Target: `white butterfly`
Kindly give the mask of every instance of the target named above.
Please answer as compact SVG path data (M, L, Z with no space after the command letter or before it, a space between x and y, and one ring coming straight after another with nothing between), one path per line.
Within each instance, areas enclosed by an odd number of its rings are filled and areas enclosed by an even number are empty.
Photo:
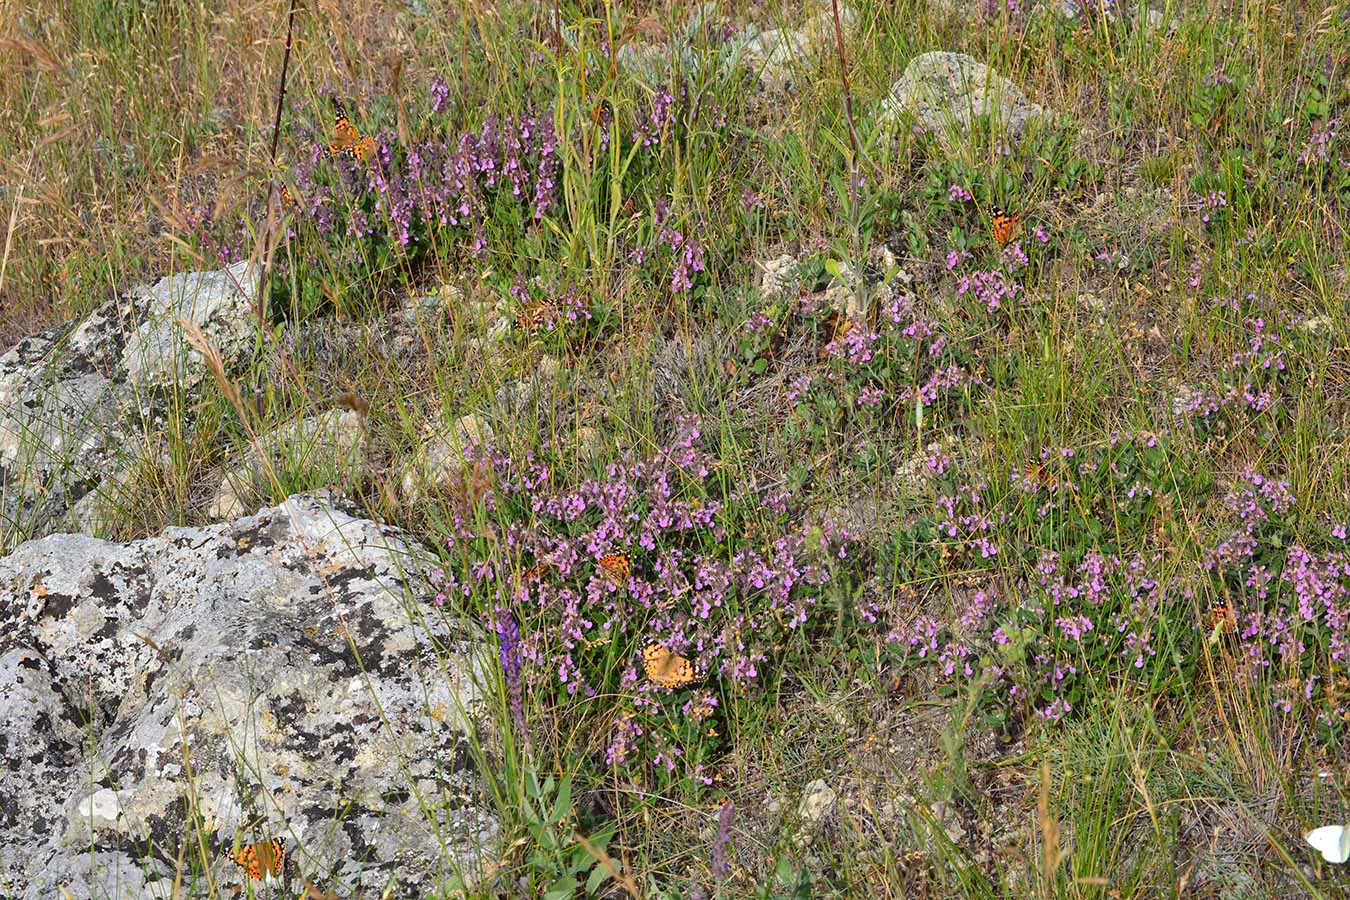
M1331 825L1317 828L1304 835L1306 841L1315 849L1319 851L1327 862L1340 865L1350 859L1350 827L1338 825Z

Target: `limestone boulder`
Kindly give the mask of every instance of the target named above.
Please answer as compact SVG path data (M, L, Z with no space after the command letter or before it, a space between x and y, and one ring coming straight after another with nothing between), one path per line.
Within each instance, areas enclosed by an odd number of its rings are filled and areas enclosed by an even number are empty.
M963 144L977 118L987 115L995 124L995 133L1015 138L1024 135L1030 124L1047 116L1045 108L1030 101L1014 83L971 57L955 52L933 51L914 58L893 85L883 104L882 122L897 123L909 115L918 127L935 135L945 147Z
M0 553L22 538L40 536L65 527L79 527L71 509L88 492L130 465L128 457L144 450L144 436L168 433L168 416L185 405L180 401L209 377L201 357L186 340L186 328L197 328L228 362L247 350L254 330L252 301L257 285L256 270L242 262L221 271L178 274L106 302L81 321L66 323L24 339L0 356Z
M467 750L486 656L471 625L444 616L425 575L432 561L427 550L398 532L357 517L322 493L294 496L255 515L199 528L170 527L158 536L123 544L63 533L28 541L0 561L0 892L21 898L134 898L170 896L175 878L238 886L242 870L219 855L239 843L282 836L290 842L282 885L295 897L303 878L342 897L378 896L391 884L396 896L428 896L451 872L471 876L497 835L498 823L482 806Z

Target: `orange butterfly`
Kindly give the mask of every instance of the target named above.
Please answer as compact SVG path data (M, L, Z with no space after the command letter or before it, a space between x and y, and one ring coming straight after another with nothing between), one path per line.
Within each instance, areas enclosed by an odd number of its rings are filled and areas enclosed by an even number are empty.
M367 164L374 158L377 148L375 140L369 136L363 137L352 123L342 102L335 97L333 101L336 111L334 127L334 139L329 148L329 156L335 156L345 153Z
M1021 216L1009 214L996 205L993 209L992 224L992 236L996 243L1001 247L1005 246L1017 238L1021 232L1023 221Z
M279 194L282 210L287 211L295 208L297 204L293 196L286 185L282 184L280 188Z
M1042 486L1052 491L1058 487L1058 480L1050 473L1046 463L1028 464L1024 470L1025 482L1033 487Z
M284 837L244 845L237 851L226 850L222 855L223 859L231 860L244 869L249 879L262 880L269 877L279 877L283 869L288 840Z
M534 333L544 327L556 322L560 316L560 312L553 303L547 301L539 300L528 303L516 318L516 325L518 329L526 333Z
M600 557L599 565L603 573L612 580L621 584L628 580L631 570L631 564L629 559L626 555L619 553L611 553Z
M1206 616L1206 628L1213 633L1234 633L1237 628L1236 616L1232 608L1225 604L1216 604L1209 609Z
M699 677L691 661L683 656L674 653L660 643L653 642L645 647L642 652L645 671L648 679L659 686L674 689L693 683Z
M541 560L524 572L522 578L528 582L538 583L543 581L552 567L552 562L549 560Z

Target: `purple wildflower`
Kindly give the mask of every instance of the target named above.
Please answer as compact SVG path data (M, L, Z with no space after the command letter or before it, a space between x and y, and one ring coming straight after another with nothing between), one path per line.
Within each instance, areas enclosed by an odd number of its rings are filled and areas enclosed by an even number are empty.
M530 738L524 718L522 682L521 678L522 666L520 649L521 637L518 625L508 610L498 606L494 611L494 616L499 643L499 657L503 675L508 691L508 701L512 717L520 737L528 748L530 744Z
M720 880L729 871L729 862L727 851L729 845L735 808L733 802L728 800L721 809L718 816L718 826L713 845L711 865L715 878Z

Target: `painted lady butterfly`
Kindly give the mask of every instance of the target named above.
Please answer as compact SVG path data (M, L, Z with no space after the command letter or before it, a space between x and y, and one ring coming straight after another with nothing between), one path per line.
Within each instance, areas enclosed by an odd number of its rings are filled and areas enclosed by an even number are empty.
M282 837L256 843L246 844L236 851L226 850L222 855L224 859L231 860L244 869L249 879L262 880L269 877L279 877L283 869L288 839Z
M1230 634L1236 631L1237 627L1236 616L1232 608L1225 604L1217 604L1209 608L1206 617L1206 629L1216 634L1221 633Z
M342 101L334 96L333 101L336 110L334 126L334 139L329 148L329 156L344 154L349 155L367 165L376 156L377 144L371 136L363 137L357 128L353 125Z
M1053 492L1058 486L1058 480L1050 472L1047 463L1039 463L1026 465L1023 473L1024 483L1030 491L1034 491L1039 487L1043 487Z
M631 564L629 559L626 555L619 553L611 553L600 557L599 565L602 572L613 581L621 584L627 582L631 571Z
M645 647L642 652L645 670L648 679L659 686L669 688L679 688L699 679L692 662L688 659L671 651L661 644L653 642Z
M552 325L557 322L560 317L560 313L555 304L541 300L529 302L516 318L516 328L528 334L535 333L542 329L551 329Z
M541 560L532 566L524 572L522 577L526 582L535 583L540 583L544 581L551 567L551 561L547 560Z
M1021 232L1023 221L1021 216L1009 214L996 205L993 209L992 224L992 237L1002 248L1017 238Z

